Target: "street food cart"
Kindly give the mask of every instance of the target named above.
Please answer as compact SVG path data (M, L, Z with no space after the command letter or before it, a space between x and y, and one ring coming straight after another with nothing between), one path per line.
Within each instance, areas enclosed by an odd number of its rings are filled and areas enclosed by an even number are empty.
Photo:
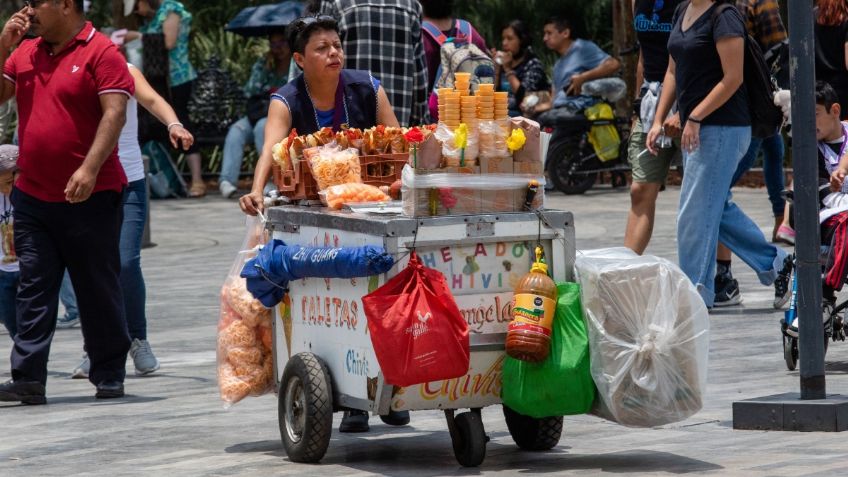
M511 316L514 284L531 269L535 244L542 244L554 280L570 281L575 253L575 234L572 213L550 210L531 212L435 217L372 214L299 206L281 206L268 209L268 224L275 238L291 245L343 247L381 246L396 259L396 265L384 275L352 279L308 278L290 282L288 294L275 311L273 335L274 373L279 402L279 422L283 444L291 460L299 462L319 462L329 446L334 412L353 409L384 416L391 411L444 410L456 458L464 466L478 466L485 457L487 439L479 411L485 406L501 404L501 367L505 357L504 340ZM413 247L424 265L442 271L469 327L471 356L469 373L459 378L401 388L384 382L371 341L361 299L405 267ZM503 408L510 434L521 448L547 451L559 442L563 417L534 419Z

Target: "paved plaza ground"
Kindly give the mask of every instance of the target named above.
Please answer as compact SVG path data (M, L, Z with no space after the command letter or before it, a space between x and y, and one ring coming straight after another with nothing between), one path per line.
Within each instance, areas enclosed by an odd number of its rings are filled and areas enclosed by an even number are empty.
M199 200L159 201L152 203L152 240L159 245L143 251L143 266L148 286L149 339L162 364L161 372L146 378L127 377L125 400L95 402L94 389L87 381L69 379L82 353L80 329L58 330L52 346L47 406L0 405L0 476L142 475L159 476L242 475L355 476L530 475L675 475L804 476L845 475L848 464L848 434L733 431L730 404L736 400L798 390L799 373L785 370L778 321L782 314L771 309L772 288L760 286L751 270L737 260L733 267L745 298L742 306L713 312L708 391L703 410L687 421L654 429L630 429L590 416L566 417L560 445L548 453L521 452L511 441L499 406L484 409L483 418L490 440L486 461L478 469L461 469L454 459L443 413L434 411L413 413L409 427L391 428L372 418L371 433L354 435L333 434L328 453L320 466L295 464L287 460L279 437L276 396L248 399L225 411L219 398L215 374L215 342L219 288L243 237L243 217L234 202L212 196ZM622 241L629 199L626 191L599 186L583 196L550 195L549 206L574 212L578 250L619 245ZM675 218L679 189L673 187L661 193L655 234L648 252L676 261ZM828 391L848 395L848 343L835 343L827 355ZM770 235L772 221L765 189L736 189L735 198ZM8 361L0 361L0 380L9 378ZM0 335L0 350L7 356L9 337Z

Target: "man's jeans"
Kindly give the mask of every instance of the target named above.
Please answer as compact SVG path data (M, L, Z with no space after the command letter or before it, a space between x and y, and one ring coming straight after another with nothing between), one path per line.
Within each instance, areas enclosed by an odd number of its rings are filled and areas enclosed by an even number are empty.
M785 185L783 163L785 150L783 136L779 133L765 139L752 138L749 149L739 164L733 177L732 184L736 184L743 174L751 168L761 148L764 156L763 163L763 173L769 200L772 205L774 217L782 217L784 213L785 201L781 195Z
M130 339L147 340L147 324L145 312L146 300L146 288L141 269L141 245L146 218L147 204L147 191L145 178L137 181L130 182L125 190L120 242L120 256L121 262L120 283L124 296L125 312ZM71 317L78 317L76 296L66 271L61 289L60 298L67 311L66 316Z
M5 327L12 338L16 333L16 299L20 273L18 272L12 272L0 271L0 321Z
M718 239L754 270L762 284L769 285L773 283L787 253L768 242L759 228L733 201L730 191L733 174L750 143L750 127L703 125L700 131L700 147L692 153L684 152L685 173L680 195L678 218L678 256L681 268L695 285L708 307L712 306L714 300L715 252Z
M243 117L230 126L225 140L220 178L221 182L226 181L234 185L237 185L244 155L244 148L252 136L257 152L261 154L264 141L264 131L266 122L266 118L262 118L252 127L247 117Z

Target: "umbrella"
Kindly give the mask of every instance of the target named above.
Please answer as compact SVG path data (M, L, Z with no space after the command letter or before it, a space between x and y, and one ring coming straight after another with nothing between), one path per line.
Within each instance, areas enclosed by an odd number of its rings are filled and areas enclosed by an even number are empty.
M308 277L333 278L345 278L366 277L386 273L394 264L394 260L383 247L369 246L337 248L319 247L288 246L282 241L275 239L261 249L255 257L246 262L240 274L247 282L247 288L265 307L272 307L281 301L290 281Z
M282 30L291 22L302 16L304 8L302 2L292 1L286 1L278 3L245 8L240 12L226 25L225 30L244 36L267 36L273 32Z

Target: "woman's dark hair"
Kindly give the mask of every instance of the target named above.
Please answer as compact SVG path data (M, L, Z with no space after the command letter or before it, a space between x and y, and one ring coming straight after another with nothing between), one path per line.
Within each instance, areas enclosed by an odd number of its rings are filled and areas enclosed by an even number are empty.
M816 21L819 24L827 26L838 26L848 21L848 3L844 0L818 0L817 5L818 9Z
M451 18L453 16L454 0L418 0L422 7L423 15L428 18L439 19Z
M502 30L504 30L508 28L512 30L519 40L519 49L517 57L519 58L524 56L529 50L532 44L532 34L523 21L517 19L508 23Z
M161 0L146 0L148 4L152 10L156 11L160 8L161 4Z
M293 52L304 54L306 46L312 34L318 31L330 30L340 34L337 21L334 18L327 15L318 15L316 16L308 16L302 17L296 20L289 25L287 33L288 42Z
M827 111L830 111L833 104L839 104L839 99L837 94L833 87L828 83L823 81L816 81L815 100L816 104L824 106Z

